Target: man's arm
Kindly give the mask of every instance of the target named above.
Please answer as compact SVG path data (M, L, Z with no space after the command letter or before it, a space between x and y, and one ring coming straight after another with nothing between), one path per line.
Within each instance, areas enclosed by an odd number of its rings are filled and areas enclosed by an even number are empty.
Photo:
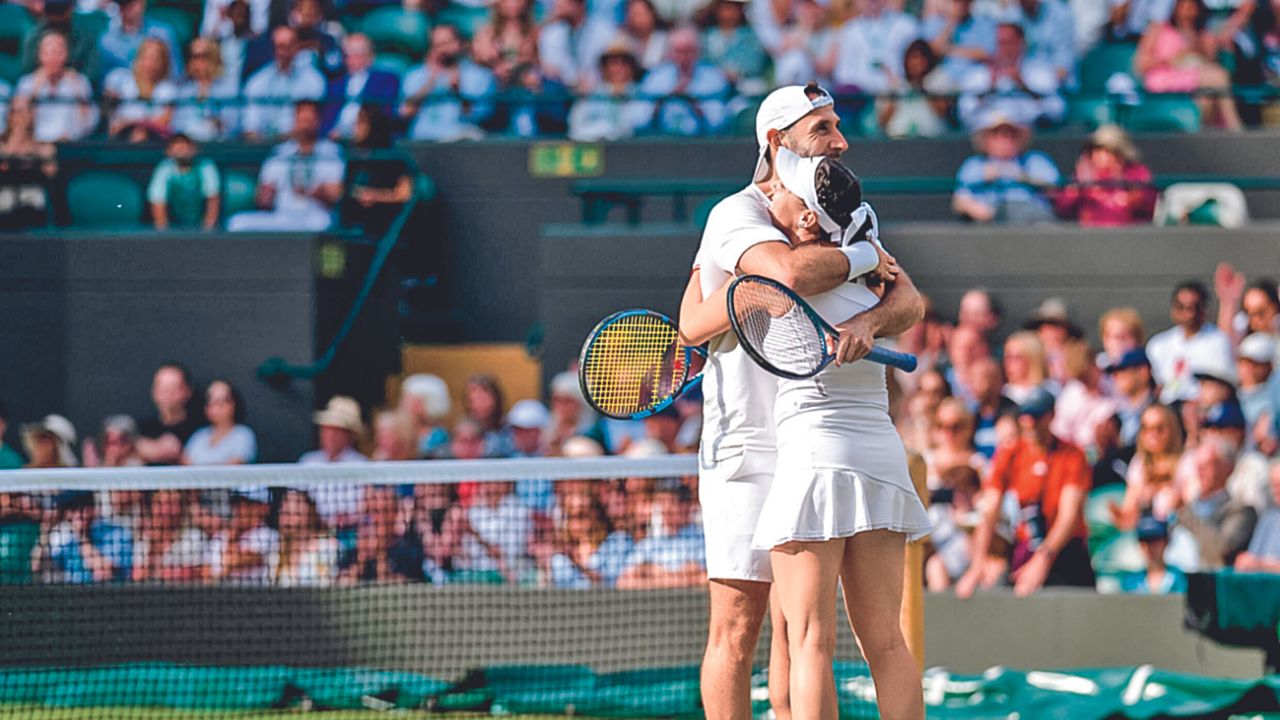
M737 268L741 274L753 274L765 276L786 285L802 296L818 294L832 289L849 280L850 260L840 248L812 244L794 248L785 242L772 241L755 244L744 252L739 259Z
M861 360L869 353L876 337L889 337L901 334L924 318L924 303L918 290L905 271L900 271L895 281L886 284L886 291L879 304L838 324L835 329L841 334L836 351L836 365Z

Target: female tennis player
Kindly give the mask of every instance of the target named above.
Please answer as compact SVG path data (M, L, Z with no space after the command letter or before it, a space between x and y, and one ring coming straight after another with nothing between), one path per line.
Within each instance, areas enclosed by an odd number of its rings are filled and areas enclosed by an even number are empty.
M860 362L831 367L807 381L779 379L775 410L778 446L778 467L752 543L771 550L775 596L785 623L790 659L790 700L793 719L828 718L838 713L831 670L835 646L837 581L843 582L847 614L875 682L880 713L882 718L924 718L920 675L903 639L900 622L906 541L928 533L929 520L908 476L905 451L889 417L884 365ZM770 217L793 245L825 241L832 234L842 239L860 207L856 179L842 164L825 158L804 159L782 149L777 156L778 181L771 195ZM806 299L832 325L878 304L879 300L864 278ZM693 336L728 323L719 292L697 307L682 307L682 333ZM876 244L883 257L877 271L888 275L896 265Z

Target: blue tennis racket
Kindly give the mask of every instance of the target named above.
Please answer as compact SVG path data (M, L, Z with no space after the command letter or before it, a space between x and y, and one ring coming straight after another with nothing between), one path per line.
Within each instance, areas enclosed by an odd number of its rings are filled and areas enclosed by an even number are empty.
M668 407L686 390L701 381L707 355L703 348L682 344L676 325L669 317L651 310L633 309L612 314L601 321L588 336L579 356L579 382L585 398L591 406L605 416L617 419L640 419L657 413Z
M836 358L832 351L840 334L823 319L793 290L771 279L756 275L748 275L736 279L728 289L727 302L730 321L744 349L755 362L771 373L785 378L802 379L815 376ZM918 362L916 356L875 346L865 359L911 372L916 369Z

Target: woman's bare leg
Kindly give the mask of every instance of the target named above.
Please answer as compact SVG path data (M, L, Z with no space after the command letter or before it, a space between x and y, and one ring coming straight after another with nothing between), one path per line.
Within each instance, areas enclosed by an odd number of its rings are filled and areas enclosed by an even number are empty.
M836 638L836 592L841 560L844 554L845 539L822 542L793 542L774 548L771 555L774 578L774 595L779 601L785 621L790 667L789 691L791 716L794 720L829 720L838 714L832 669Z

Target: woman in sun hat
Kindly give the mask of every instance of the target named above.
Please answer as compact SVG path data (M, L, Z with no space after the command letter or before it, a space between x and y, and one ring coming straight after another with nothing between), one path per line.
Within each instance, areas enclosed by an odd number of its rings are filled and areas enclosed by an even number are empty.
M1126 132L1117 125L1106 124L1099 127L1088 139L1076 164L1074 181L1061 192L1055 203L1058 214L1064 217L1078 217L1081 227L1111 227L1151 222L1156 196L1151 172L1141 161L1139 152Z

